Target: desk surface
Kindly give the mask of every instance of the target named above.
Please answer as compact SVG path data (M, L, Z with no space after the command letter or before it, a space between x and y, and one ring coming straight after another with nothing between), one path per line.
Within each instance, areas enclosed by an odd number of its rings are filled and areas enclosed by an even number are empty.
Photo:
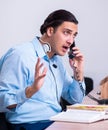
M106 121L101 121L93 123L88 124L78 123L73 123L59 122L55 122L45 130L108 130L108 120L104 120Z
M55 122L45 130L108 130L108 120L102 120L104 121L100 121L93 123L87 124L79 123L75 123L61 122ZM84 99L83 103L86 104L96 104L96 102L90 99L90 98L86 96ZM98 95L96 94L99 90L100 89L96 88L89 94L91 94L96 97L98 97Z

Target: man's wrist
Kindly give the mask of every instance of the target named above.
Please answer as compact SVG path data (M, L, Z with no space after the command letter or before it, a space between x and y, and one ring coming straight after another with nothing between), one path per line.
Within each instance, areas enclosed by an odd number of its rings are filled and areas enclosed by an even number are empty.
M37 90L34 90L33 86L30 86L26 88L25 93L27 98L31 98L32 96L36 91Z
M84 80L83 72L81 72L76 69L74 72L74 79L81 82L82 81Z
M83 76L78 76L80 75L75 76L74 74L74 79L78 81L79 82L83 82L84 78Z

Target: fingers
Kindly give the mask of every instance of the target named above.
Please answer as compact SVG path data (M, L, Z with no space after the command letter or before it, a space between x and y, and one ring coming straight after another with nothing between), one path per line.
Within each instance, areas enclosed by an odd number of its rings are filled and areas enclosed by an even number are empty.
M45 65L42 63L41 64L41 59L39 57L37 60L37 63L35 67L35 77L41 78L45 76L47 71L47 68L43 66Z
M83 54L80 52L79 48L75 47L73 49L73 53L75 54L75 58L79 58L79 60L84 60Z
M42 70L44 71L42 72L44 76L45 76L47 72L47 68L46 67Z
M37 63L35 69L36 70L38 70L40 67L40 58L37 59Z

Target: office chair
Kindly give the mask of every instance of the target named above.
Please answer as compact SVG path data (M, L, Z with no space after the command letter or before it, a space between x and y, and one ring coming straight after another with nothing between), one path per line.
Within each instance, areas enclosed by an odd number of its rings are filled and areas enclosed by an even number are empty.
M7 122L5 116L5 114L4 113L0 113L0 130L8 130L8 127Z
M86 95L92 91L94 87L93 79L89 77L84 77L85 84L86 86L86 90L85 95Z

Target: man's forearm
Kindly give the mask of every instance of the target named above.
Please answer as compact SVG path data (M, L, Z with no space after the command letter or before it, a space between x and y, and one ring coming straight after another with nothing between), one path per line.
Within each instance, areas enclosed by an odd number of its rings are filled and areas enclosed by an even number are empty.
M75 69L74 74L74 76L75 80L79 81L83 81L84 79L84 75L82 71Z

